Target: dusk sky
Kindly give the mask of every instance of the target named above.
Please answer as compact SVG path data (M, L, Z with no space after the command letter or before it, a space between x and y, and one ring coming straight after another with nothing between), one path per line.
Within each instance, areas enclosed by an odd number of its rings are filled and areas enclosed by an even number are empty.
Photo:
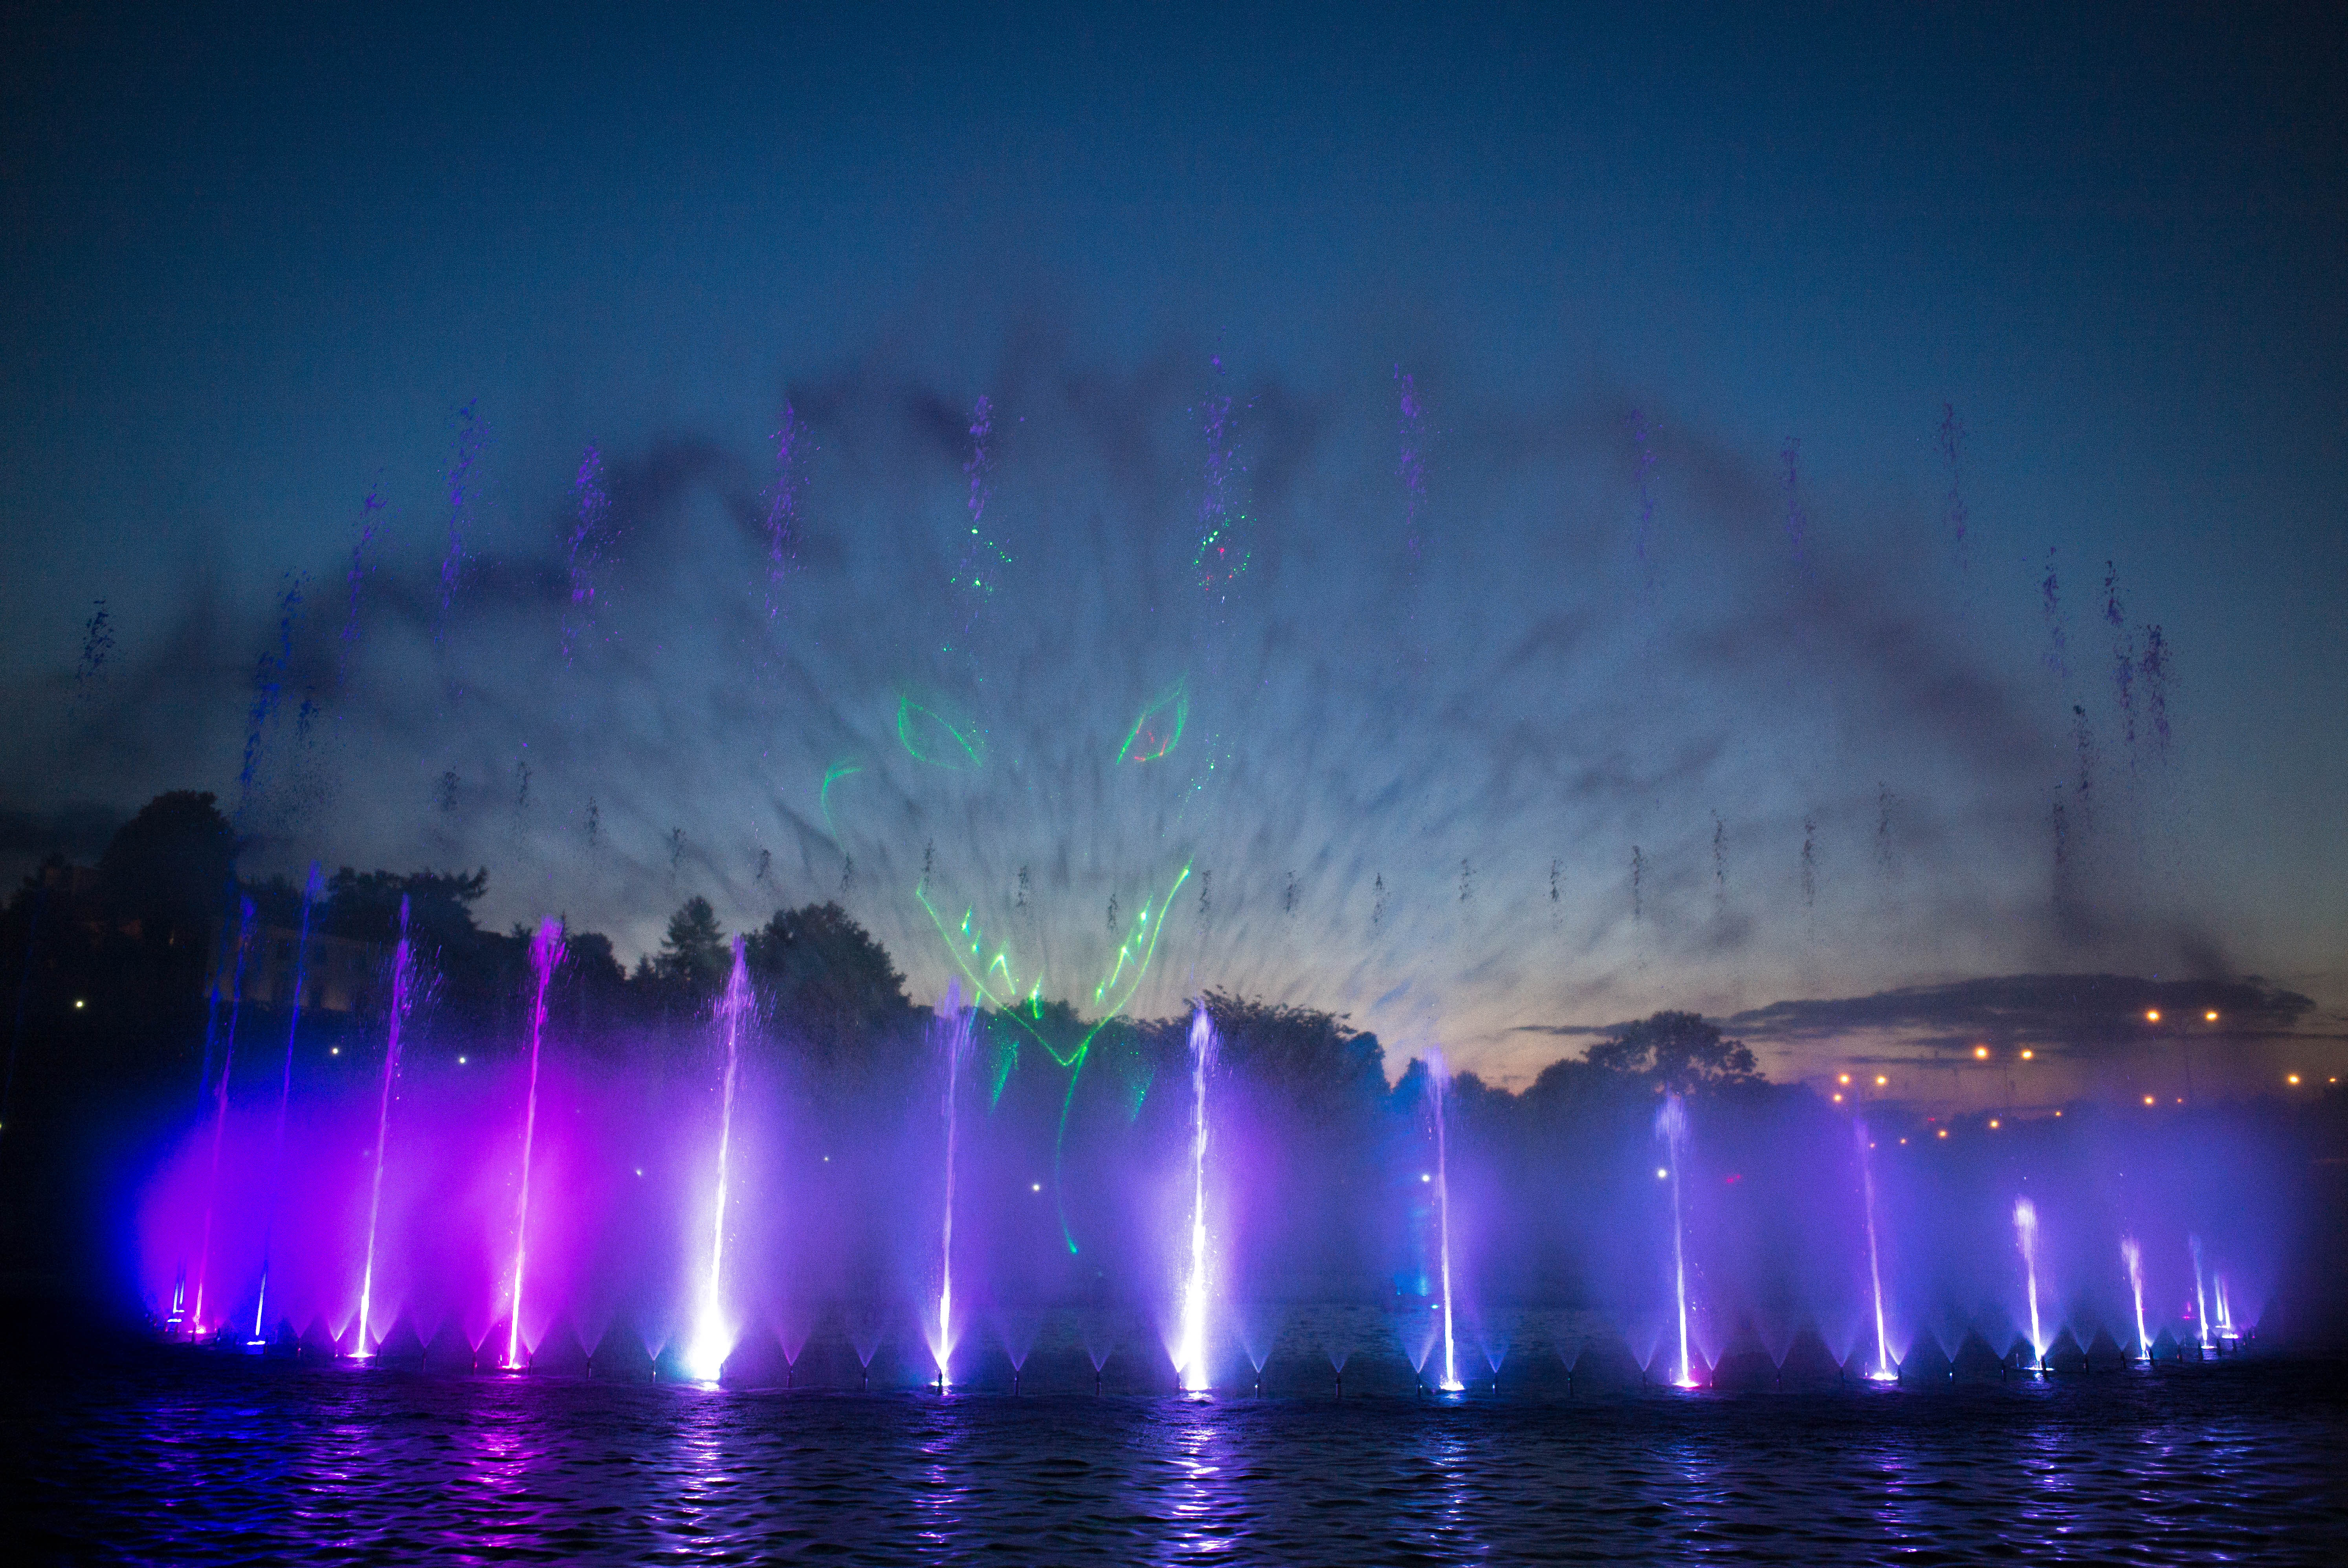
M933 999L968 915L984 968L1089 1010L1156 947L1131 1007L1155 1017L1207 986L1348 1011L1400 1061L1428 1048L1512 1084L1607 1024L1670 1006L1746 1021L1776 1071L1813 1071L1856 1037L1949 1046L1993 1019L2089 1061L2158 1048L2089 1019L2134 1008L2131 990L2049 993L2019 977L2088 973L2229 984L2227 1011L2336 1062L2348 991L2348 32L2282 13L1994 8L1492 10L893 10L775 5L663 12L255 9L99 23L17 13L0 27L0 684L13 722L0 772L9 876L57 845L82 858L159 789L213 789L253 841L246 867L489 866L494 924L561 912L635 955L694 893L736 929L783 905L839 897Z

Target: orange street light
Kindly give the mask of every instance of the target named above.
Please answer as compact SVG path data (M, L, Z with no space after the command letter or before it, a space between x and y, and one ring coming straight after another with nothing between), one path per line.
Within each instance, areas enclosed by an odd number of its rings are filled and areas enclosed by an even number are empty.
M2148 1009L2145 1014L2146 1021L2157 1024L2161 1020L2161 1012L2157 1009Z
M1986 1060L1990 1055L1990 1050L1984 1044L1974 1047L1973 1054L1977 1060Z

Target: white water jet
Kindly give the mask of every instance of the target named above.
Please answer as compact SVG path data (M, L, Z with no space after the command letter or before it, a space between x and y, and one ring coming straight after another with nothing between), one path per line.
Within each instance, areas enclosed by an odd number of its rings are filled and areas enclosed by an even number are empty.
M2143 1307L2143 1292L2140 1247L2133 1236L2123 1236L2120 1243L2121 1253L2130 1286L2137 1341L2142 1358L2149 1363L2151 1358L2151 1348L2145 1323Z
M546 992L563 949L562 926L557 917L544 917L531 943L531 959L537 978L530 1020L530 1061L520 1168L509 1343L503 1366L510 1370L522 1368L521 1321L526 1277L527 1241L532 1157Z
M2230 1311L2226 1276L2221 1273L2215 1275L2214 1285L2216 1317L2216 1330L2221 1345L2227 1340L2236 1338L2237 1335Z
M1446 1109L1448 1072L1440 1050L1430 1051L1427 1061L1429 1088L1437 1147L1435 1194L1437 1214L1439 1272L1442 1308L1443 1370L1438 1388L1445 1392L1460 1392L1465 1386L1457 1375L1449 1236L1447 1184L1447 1143Z
M1682 1179L1687 1126L1685 1108L1682 1097L1675 1092L1667 1095L1657 1119L1657 1128L1666 1142L1668 1165L1666 1173L1672 1194L1672 1221L1679 1360L1676 1386L1689 1389L1698 1385L1694 1374L1689 1332Z
M962 1007L958 984L950 984L941 1029L947 1070L942 1109L945 1131L943 1187L940 1244L940 1286L932 1350L941 1390L949 1386L950 1358L953 1347L953 1248L958 1121L959 1068L970 1046L974 1009ZM1014 1389L1018 1369L1014 1363Z
M709 1260L685 1369L697 1381L716 1383L732 1345L732 1331L725 1317L723 1287L726 1232L729 1194L731 1126L738 1076L739 1038L744 1020L755 1005L747 970L745 938L738 934L733 938L733 966L717 1011L724 1021L725 1063L722 1083L720 1127L714 1182Z
M364 1260L361 1296L355 1356L362 1359L372 1355L368 1335L383 1177L386 1152L389 1108L399 1060L402 1020L409 1003L409 979L412 950L408 938L409 899L402 896L399 918L400 937L395 948L385 1068L381 1094Z
M1870 1377L1875 1381L1893 1381L1899 1376L1889 1352L1881 1280L1871 1163L1871 1143L1864 1122L1856 1122L1859 1158L1860 1162L1874 1327L1878 1347L1878 1366Z
M2202 1243L2198 1235L2188 1235L2188 1241L2195 1279L2196 1296L2196 1312L2200 1340L2204 1351L2215 1348L2210 1324L2208 1297L2204 1282L2203 1252Z
M2016 1201L2013 1214L2018 1246L2024 1262L2031 1343L2034 1362L2043 1363L2046 1344L2042 1332L2035 1265L2037 1233L2037 1217L2034 1203L2026 1197Z
M1216 1047L1215 1030L1205 1009L1195 1009L1189 1039L1193 1057L1194 1122L1191 1153L1192 1186L1188 1269L1185 1276L1176 1360L1181 1387L1188 1391L1204 1391L1211 1388L1207 1354L1210 1286L1206 1215L1206 1163L1209 1141L1206 1090L1208 1072Z

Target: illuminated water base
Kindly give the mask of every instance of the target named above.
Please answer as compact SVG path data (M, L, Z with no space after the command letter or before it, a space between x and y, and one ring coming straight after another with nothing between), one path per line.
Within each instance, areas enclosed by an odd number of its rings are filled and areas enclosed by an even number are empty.
M304 894L294 965L294 982L281 1086L281 1099L275 1126L271 1173L266 1199L261 1268L254 1316L253 1344L263 1344L265 1330L264 1323L278 1187L282 1183L285 1134L293 1068L305 983L307 947L314 903L321 888L320 866L314 861L310 866Z
M2133 1236L2124 1236L2120 1243L2120 1250L2130 1286L2137 1346L2142 1359L2150 1362L2152 1348L2144 1317L2141 1249Z
M941 1391L950 1386L950 1365L953 1341L953 1235L954 1217L960 1066L969 1052L975 1007L963 1007L958 984L950 984L939 1031L947 1069L942 1109L944 1123L944 1164L940 1243L940 1282L932 1348Z
M381 1092L364 1258L358 1323L354 1356L364 1358L373 1354L369 1330L384 1168L386 1157L389 1108L399 1061L402 1021L409 1007L412 951L408 936L409 899L403 895L399 916L399 938L395 949L385 1069Z
M689 1376L703 1382L716 1382L731 1344L731 1331L726 1320L723 1292L725 1245L728 1204L731 1132L738 1074L739 1038L744 1020L756 1007L747 971L745 938L738 934L733 938L733 962L728 982L717 1009L724 1025L725 1061L721 1092L721 1112L714 1183L709 1262L686 1364Z
M1690 1347L1682 1180L1687 1127L1685 1105L1677 1092L1667 1095L1657 1119L1657 1130L1665 1140L1668 1163L1666 1173L1670 1188L1679 1364L1675 1385L1684 1389L1697 1388Z
M551 917L544 918L532 940L530 952L536 980L530 1020L530 1064L526 1102L518 1205L509 1341L503 1368L518 1370L525 1365L521 1343L521 1325L526 1279L527 1245L532 1156L547 989L563 950L561 921Z
M1899 1373L1889 1352L1880 1266L1871 1159L1872 1143L1864 1122L1857 1122L1858 1154L1860 1165L1873 1320L1878 1349L1877 1368L1869 1377L1877 1381L1895 1381Z
M2029 1336L2034 1364L2043 1364L2047 1343L2042 1332L2036 1270L2037 1214L2034 1204L2028 1197L2016 1200L2013 1214L2018 1246L2024 1263L2029 1323Z
M1466 1387L1457 1374L1449 1233L1446 1098L1448 1083L1447 1068L1439 1050L1430 1052L1428 1059L1428 1080L1437 1142L1437 1163L1435 1187L1438 1240L1439 1284L1441 1295L1443 1364L1439 1388L1446 1392L1459 1392Z
M1203 1391L1211 1387L1207 1352L1210 1284L1206 1212L1206 1181L1209 1127L1207 1105L1207 1075L1215 1053L1216 1034L1204 1008L1195 1009L1189 1036L1193 1065L1194 1122L1191 1149L1192 1196L1188 1267L1185 1274L1176 1361L1181 1388L1188 1391Z
M211 1240L218 1193L219 1174L241 999L242 979L252 939L255 917L254 906L250 898L241 898L239 932L233 964L230 1014L215 1100L215 1126L197 1259L195 1287L187 1322L191 1335L201 1337L204 1322L203 1311Z

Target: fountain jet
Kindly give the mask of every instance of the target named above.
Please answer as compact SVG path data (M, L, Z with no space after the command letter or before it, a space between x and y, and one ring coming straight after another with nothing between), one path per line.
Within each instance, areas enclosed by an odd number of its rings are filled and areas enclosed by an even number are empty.
M733 962L728 982L717 1009L724 1022L725 1064L722 1083L720 1124L713 1199L709 1262L691 1348L686 1359L688 1372L696 1381L716 1382L731 1344L731 1332L725 1320L723 1290L725 1244L728 1199L731 1126L738 1076L739 1040L744 1019L755 1006L747 969L745 938L737 933L733 939Z
M2211 1329L2208 1298L2204 1282L2203 1246L2199 1235L2188 1235L2188 1241L2194 1272L2196 1291L2196 1313L2202 1348L2208 1352L2215 1348Z
M1684 1389L1695 1388L1689 1336L1686 1269L1685 1266L1682 1178L1687 1128L1686 1112L1682 1097L1675 1092L1667 1095L1657 1119L1657 1129L1666 1141L1669 1182L1671 1192L1679 1365L1676 1385Z
M941 1389L948 1386L950 1357L953 1347L953 1245L957 1132L959 1069L969 1050L975 1009L962 1006L958 981L949 985L943 1015L940 1024L941 1040L947 1068L943 1102L944 1132L944 1174L940 1245L941 1272L934 1340L932 1346ZM1018 1369L1014 1364L1014 1392Z
M292 1072L305 982L307 946L313 908L321 884L319 865L314 861L310 866L304 894L281 1091L281 1101L275 1129L271 1177L266 1202L261 1275L254 1317L253 1338L258 1344L263 1337L267 1291L278 1187L282 1180L285 1132Z
M2024 1263L2031 1344L2034 1361L2043 1364L2046 1343L2042 1332L2035 1266L2037 1234L2037 1217L2034 1203L2028 1197L2016 1200L2013 1214L2018 1246Z
M2151 1358L2151 1344L2146 1329L2143 1308L2143 1293L2140 1247L2133 1236L2123 1236L2120 1243L2120 1250L2130 1285L2137 1343L2143 1358L2149 1363Z
M509 1341L503 1366L510 1370L522 1368L521 1320L526 1278L527 1242L535 1117L537 1109L541 1040L546 1011L546 991L562 955L563 942L561 924L558 917L544 917L533 939L530 951L536 980L530 1020L530 1067L525 1111Z
M1187 1391L1206 1391L1210 1386L1206 1347L1210 1290L1206 1216L1206 1161L1208 1149L1207 1075L1215 1053L1216 1037L1212 1022L1203 1006L1195 1009L1189 1038L1193 1059L1194 1122L1191 1150L1192 1186L1188 1269L1185 1276L1177 1359L1181 1386Z
M1428 1081L1437 1141L1437 1163L1435 1194L1437 1214L1439 1276L1442 1307L1443 1372L1439 1386L1443 1392L1458 1392L1465 1389L1457 1373L1449 1237L1447 1184L1447 1144L1446 1105L1449 1072L1439 1050L1429 1052Z
M386 1150L389 1108L399 1060L402 1020L409 1006L412 950L408 936L409 898L403 895L399 916L399 938L395 948L385 1071L381 1093L364 1262L360 1307L355 1356L363 1359L372 1354L368 1336L383 1175Z
M1855 1122L1861 1174L1874 1327L1878 1348L1878 1365L1870 1378L1879 1381L1895 1381L1899 1374L1889 1353L1881 1279L1870 1153L1872 1146L1865 1122Z
M244 965L251 945L255 916L254 905L249 898L240 898L240 923L233 964L230 1015L216 1095L215 1129L198 1257L196 1279L188 1325L191 1337L201 1337L203 1325L203 1307L214 1209L218 1194L218 1182Z

